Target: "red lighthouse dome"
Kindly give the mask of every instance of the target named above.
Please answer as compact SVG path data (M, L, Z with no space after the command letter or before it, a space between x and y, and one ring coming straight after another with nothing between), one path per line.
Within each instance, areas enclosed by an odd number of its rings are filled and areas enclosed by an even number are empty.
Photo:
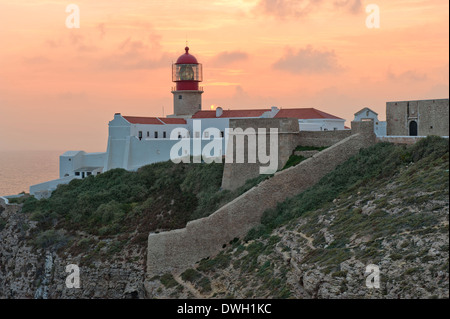
M172 73L172 81L176 83L176 91L195 91L199 90L199 84L202 80L202 66L197 60L194 56L189 53L189 47L185 47L186 52L180 56L177 60L177 62L173 64Z
M180 56L177 60L176 64L198 64L198 62L196 58L193 55L189 54L189 47L186 46L185 49L186 53Z

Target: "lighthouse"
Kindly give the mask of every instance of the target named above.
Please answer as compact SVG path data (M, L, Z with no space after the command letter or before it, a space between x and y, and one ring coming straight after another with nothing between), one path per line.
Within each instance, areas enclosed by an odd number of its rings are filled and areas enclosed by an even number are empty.
M202 80L202 64L198 63L197 59L189 53L189 47L185 47L185 53L180 56L172 66L172 80L176 86L172 88L174 111L173 117L181 117L188 118L197 112L201 110L201 96L203 92L203 88L198 85Z

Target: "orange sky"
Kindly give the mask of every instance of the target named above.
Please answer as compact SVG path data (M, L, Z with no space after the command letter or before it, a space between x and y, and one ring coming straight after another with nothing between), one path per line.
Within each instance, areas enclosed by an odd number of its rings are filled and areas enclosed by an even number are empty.
M381 120L385 120L385 102L395 100L449 98L449 2L445 0L368 0L152 0L95 0L0 0L0 150L67 150L106 151L107 125L117 111L125 115L160 116L172 113L171 64L182 53L187 38L193 55L203 64L204 78L203 108L213 104L232 109L282 107L314 107L351 121L355 112L367 106L378 112ZM366 17L365 6L371 3L377 4L381 11L381 28L369 30L365 24ZM80 29L68 29L64 23L68 15L64 10L72 2L80 7Z

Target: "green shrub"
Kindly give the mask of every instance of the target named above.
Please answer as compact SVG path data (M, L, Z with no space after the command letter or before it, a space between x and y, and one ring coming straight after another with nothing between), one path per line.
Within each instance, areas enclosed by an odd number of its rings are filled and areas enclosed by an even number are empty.
M177 286L178 285L179 285L171 273L166 273L160 277L160 282L167 288L172 288Z
M0 217L0 231L2 231L5 227L7 223L7 220L4 219Z
M387 143L378 143L366 149L362 149L348 160L340 165L333 171L324 176L317 184L298 195L278 204L276 208L267 210L262 216L261 224L251 230L244 239L248 241L268 234L274 229L293 219L315 210L330 202L344 193L351 193L363 185L371 185L383 178L390 178L411 161L429 163L442 157L448 155L449 145L446 139L432 136L421 140L417 143L410 146L404 146ZM384 211L378 210L364 226L368 227L371 223L379 224L365 229L369 231L374 229L380 233L391 234L401 227L405 229L413 228L422 223L428 225L434 221L433 217L414 214L408 215L404 218L397 220L395 215L390 219ZM353 214L345 215L346 227L364 229L363 224L366 218L360 214L358 209ZM393 222L395 226L389 226L387 222ZM352 232L347 228L348 233Z
M181 274L181 278L185 281L189 281L193 283L197 281L198 279L202 277L202 275L197 271L191 268L192 269L187 269L186 271Z
M244 186L233 192L220 190L221 185L224 163L200 164L176 164L170 161L149 165L142 167L136 172L127 171L123 169L113 169L99 175L83 179L75 179L66 185L59 185L49 199L36 200L33 196L22 199L23 205L23 212L29 213L31 219L38 222L38 227L42 230L52 229L56 224L57 227L75 231L81 229L90 234L106 236L135 231L137 229L140 234L163 229L167 230L185 227L187 221L207 216L225 204L268 177L264 175L248 181Z
M45 249L52 248L56 250L64 246L68 243L69 239L62 231L52 229L39 233L35 239L34 242L35 247Z
M305 157L293 154L289 157L289 158L282 170L283 170L296 165L305 160L306 159Z

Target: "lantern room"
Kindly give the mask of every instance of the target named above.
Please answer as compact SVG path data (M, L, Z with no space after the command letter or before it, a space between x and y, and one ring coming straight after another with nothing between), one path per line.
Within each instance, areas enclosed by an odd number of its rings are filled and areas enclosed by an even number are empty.
M173 64L172 69L172 81L176 83L176 91L191 90L199 90L199 84L202 80L202 66L193 55L189 54L189 47L185 47L186 52L177 59L177 62Z

